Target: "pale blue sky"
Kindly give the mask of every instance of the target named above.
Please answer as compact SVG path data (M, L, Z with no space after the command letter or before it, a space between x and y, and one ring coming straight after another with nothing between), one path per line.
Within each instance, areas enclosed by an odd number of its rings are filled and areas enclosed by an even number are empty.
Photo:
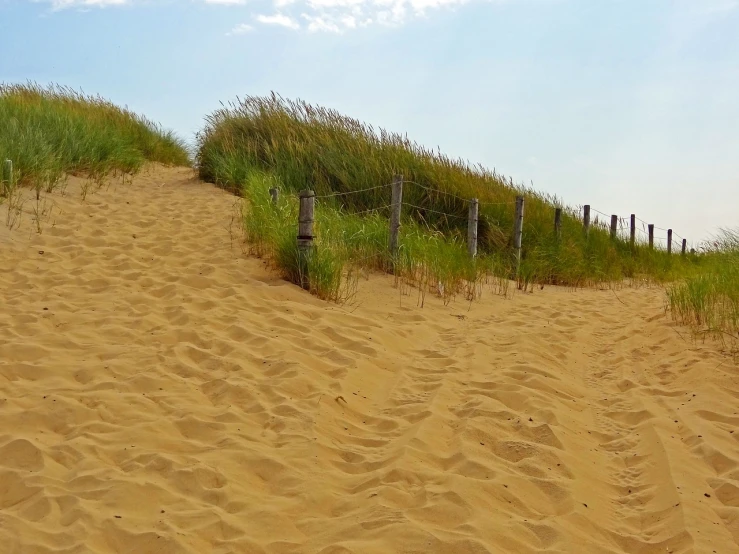
M420 143L487 166L560 197L572 205L587 203L604 212L641 217L696 241L721 226L739 226L739 0L211 0L171 1L149 0L0 0L0 81L55 82L102 95L142 113L191 140L206 114L237 95L277 93L333 108L388 130L405 132Z

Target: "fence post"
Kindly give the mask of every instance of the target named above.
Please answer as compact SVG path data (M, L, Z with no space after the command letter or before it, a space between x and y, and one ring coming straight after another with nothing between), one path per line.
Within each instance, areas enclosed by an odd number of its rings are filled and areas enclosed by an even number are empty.
M686 239L682 239L682 249L681 254L683 257L686 253L687 240Z
M275 187L273 187L269 189L269 193L271 197L272 203L273 205L277 205L279 197L279 189Z
M556 238L561 238L561 222L562 208L558 207L555 209L554 228Z
M672 229L668 229L667 234L667 247L668 255L671 255L672 251L672 239L673 233Z
M616 215L612 215L611 218L610 235L612 239L615 239L617 235L618 220L618 216Z
M635 244L636 234L636 218L635 214L631 214L630 219L630 241L632 248Z
M299 209L299 223L297 241L300 284L304 289L309 290L310 286L308 270L308 264L313 248L313 238L314 209L315 193L311 190L305 190L300 192L299 196L300 200Z
M649 247L651 250L654 246L654 224L648 224L649 245Z
M398 238L400 225L402 202L402 195L403 175L395 175L392 185L391 218L390 219L390 230L389 247L391 256L395 258L398 251Z
M7 159L4 163L4 166L2 174L0 174L0 186L1 184L5 194L9 194L9 193L13 186L13 173L12 160Z
M478 199L470 199L468 219L468 250L469 254L472 258L476 257L478 240L478 225L479 203Z
M583 221L584 229L586 236L589 234L590 222L590 205L584 205L583 210Z
M516 253L516 275L518 272L521 260L522 237L524 210L524 196L516 196L516 209L514 225L514 246Z

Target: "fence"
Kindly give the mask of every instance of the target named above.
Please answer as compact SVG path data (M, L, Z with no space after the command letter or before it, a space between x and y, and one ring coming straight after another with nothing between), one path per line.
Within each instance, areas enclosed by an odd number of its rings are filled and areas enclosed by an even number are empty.
M656 242L664 247L668 254L672 254L674 247L680 248L681 255L686 255L687 245L687 240L670 229L662 228L638 218L635 214L631 214L629 220L627 220L616 215L609 215L603 212L593 209L589 206L585 206L584 211L588 212L592 211L606 218L610 218L610 224L608 227L611 237L629 241L632 246L637 243L638 237L642 237L644 241L650 248L654 248ZM655 231L665 232L665 236L656 236ZM607 227L596 219L596 224L603 228ZM584 220L584 226L588 226ZM636 223L641 223L641 227Z
M445 195L468 204L467 229L467 246L469 254L473 258L477 255L478 245L479 210L481 206L502 205L515 205L513 232L513 245L517 271L521 261L524 213L524 197L519 194L514 202L485 203L476 198L467 199L411 181L405 181L401 175L396 175L391 183L359 190L333 193L317 197L313 191L307 190L300 193L300 202L297 243L299 253L302 259L306 259L313 247L314 236L313 231L315 200L346 196L391 187L391 204L364 211L371 212L389 208L390 212L389 228L390 234L388 248L393 258L398 252L402 206L459 219L459 215L436 211L403 201L403 185L416 186L438 195ZM664 229L648 223L631 214L627 225L625 219L613 214L609 215L593 208L589 205L583 205L582 220L585 234L588 235L593 225L609 231L611 238L626 240L626 231L632 247L636 245L638 233L646 235L649 248L654 248L655 241L664 242L668 254L672 254L675 236L680 240L681 255L686 255L687 240L674 233L672 229ZM0 193L6 194L13 184L13 166L11 160L5 160L0 172ZM556 206L553 223L555 236L561 238L563 209ZM272 187L269 191L273 203L277 204L279 197L279 190ZM655 237L654 230L666 232L666 237ZM610 224L604 223L598 219L598 215L610 220ZM597 214L595 219L591 221L591 211ZM643 225L640 229L637 225L637 221Z
M420 187L438 195L446 195L468 204L467 227L467 247L469 255L474 258L477 254L478 246L479 208L486 205L515 205L515 210L512 239L517 273L521 260L525 200L522 195L517 196L515 202L485 203L476 198L467 199L411 181L405 181L401 175L396 175L391 183L354 191L339 192L318 196L311 190L305 190L299 193L298 250L302 266L312 250L314 238L313 228L316 199L327 199L368 192L384 188L391 187L391 204L355 213L375 212L390 208L388 249L392 257L398 254L402 207L404 206L452 218L460 218L459 215L442 212L415 205L403 200L403 186L408 185ZM585 204L582 210L582 220L584 232L587 237L592 227L598 227L608 231L613 240L620 239L629 242L633 248L637 244L639 233L646 235L649 248L654 249L656 241L664 241L668 255L673 253L673 237L680 239L681 256L686 254L687 240L674 233L672 229L663 229L647 223L631 214L628 221L614 214L610 216ZM563 207L555 207L553 229L556 237L561 239ZM274 188L269 190L273 202L277 203L279 196L279 190ZM655 237L654 229L666 232L666 237ZM602 222L597 215L610 219L609 223ZM637 221L647 227L647 231L637 225ZM598 214L591 220L591 212Z

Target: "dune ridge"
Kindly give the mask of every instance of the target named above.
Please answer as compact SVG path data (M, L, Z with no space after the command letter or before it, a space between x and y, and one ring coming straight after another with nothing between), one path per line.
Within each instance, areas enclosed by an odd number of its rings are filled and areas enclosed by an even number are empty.
M506 298L486 293L480 301L444 303L428 296L422 309L392 286L392 278L376 275L361 283L356 305L328 305L285 282L243 251L233 213L235 197L196 180L191 170L151 166L128 185L116 182L80 201L81 180L72 177L66 195L52 194L56 208L38 235L29 220L19 229L0 231L0 551L12 553L453 553L544 552L641 553L739 552L739 390L737 366L711 343L695 344L665 316L664 292L658 288L572 291L552 287Z

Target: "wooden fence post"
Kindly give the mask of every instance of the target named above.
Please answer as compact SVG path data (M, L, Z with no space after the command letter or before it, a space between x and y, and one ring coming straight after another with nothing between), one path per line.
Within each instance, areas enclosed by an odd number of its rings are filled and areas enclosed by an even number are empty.
M654 246L654 224L648 224L649 245L649 247L651 250Z
M590 205L585 205L583 208L583 221L584 229L586 236L589 234L590 222Z
M668 229L667 234L667 247L668 255L671 255L672 251L672 239L673 233L672 229Z
M555 235L558 239L561 238L561 224L562 208L558 206L555 210L554 227Z
M618 216L616 215L612 215L611 218L610 235L612 239L615 239L617 235L618 220Z
M269 193L271 197L272 203L273 205L277 205L279 197L279 189L275 187L273 187L269 189Z
M514 248L516 252L516 275L518 272L521 260L522 237L524 210L524 196L516 196L516 210L514 224Z
M683 257L686 253L687 240L686 239L682 239L682 247L681 254Z
M478 241L478 226L479 202L477 198L470 200L468 218L468 250L469 254L472 258L476 257Z
M3 190L6 195L9 193L13 186L13 173L12 160L7 159L4 163L4 166L2 174L0 174L0 186Z
M402 202L402 195L403 175L395 175L392 185L391 216L390 221L390 230L389 247L391 256L395 258L398 252L398 239L400 226Z
M308 271L309 267L308 263L313 249L313 233L315 193L310 190L305 190L300 192L299 196L300 200L299 209L299 223L297 241L300 284L304 289L309 290L310 286L309 275Z
M636 218L635 214L631 214L630 219L630 243L632 247L635 245L636 235Z

